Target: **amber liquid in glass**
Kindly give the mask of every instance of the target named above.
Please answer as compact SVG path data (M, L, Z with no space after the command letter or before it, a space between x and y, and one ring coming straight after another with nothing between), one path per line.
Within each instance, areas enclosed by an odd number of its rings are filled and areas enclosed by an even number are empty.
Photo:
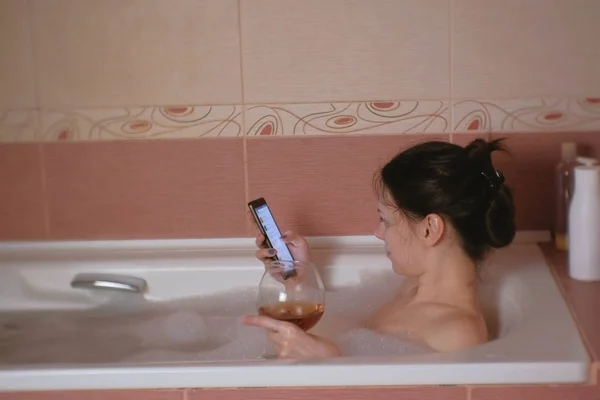
M289 322L297 326L303 330L307 331L316 325L321 318L324 312L324 305L306 301L292 301L290 302L282 302L271 305L260 307L258 310L259 315L263 315L277 320Z

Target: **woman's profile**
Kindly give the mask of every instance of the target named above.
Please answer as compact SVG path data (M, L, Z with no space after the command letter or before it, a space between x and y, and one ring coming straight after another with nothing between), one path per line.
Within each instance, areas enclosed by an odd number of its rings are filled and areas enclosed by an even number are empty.
M487 328L477 296L478 267L492 249L508 246L515 236L514 208L511 190L504 182L504 177L492 164L492 152L503 149L501 140L487 141L478 138L465 147L441 141L432 141L419 144L400 152L375 174L374 185L377 196L377 210L380 220L374 235L384 242L384 247L394 272L405 277L403 284L394 298L371 316L367 328L379 333L410 339L434 350L443 352L463 349L486 342L488 338ZM243 323L264 328L281 358L314 358L340 356L340 351L331 340L304 332L292 324L260 316L244 316ZM283 237L295 258L301 261L310 261L310 252L306 240L293 232L287 232ZM260 234L255 241L258 247L257 258L266 263L276 250L263 247L264 238Z

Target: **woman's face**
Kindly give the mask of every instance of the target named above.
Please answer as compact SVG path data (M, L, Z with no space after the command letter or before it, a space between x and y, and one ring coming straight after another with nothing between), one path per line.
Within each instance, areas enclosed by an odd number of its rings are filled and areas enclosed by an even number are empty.
M421 247L418 238L413 229L412 222L404 215L396 209L384 204L380 201L378 205L378 212L380 217L380 221L377 229L374 235L379 239L384 241L386 254L391 261L394 272L401 275L412 276L416 276L422 274L422 269L418 262L423 249Z

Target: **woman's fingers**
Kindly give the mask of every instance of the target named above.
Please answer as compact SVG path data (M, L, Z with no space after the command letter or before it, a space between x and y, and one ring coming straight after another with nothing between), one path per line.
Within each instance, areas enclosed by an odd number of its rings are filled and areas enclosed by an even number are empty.
M282 235L282 239L285 243L289 245L290 250L296 260L301 261L310 261L310 253L308 243L306 239L292 231L287 231Z
M280 321L266 316L254 315L247 315L242 318L242 322L246 325L264 328L266 330L267 338L274 343L284 345L288 343L290 338L295 334L295 329L299 329L294 325L284 321Z
M305 245L306 244L305 240L294 232L292 231L287 231L282 235L282 239L285 243L290 244L296 247L301 247Z
M279 321L265 316L255 315L247 315L242 318L242 322L246 325L260 327L264 328L271 331L277 332L279 327Z
M255 252L256 259L257 258L263 262L265 262L269 259L276 255L276 253L277 253L275 249L260 249Z
M258 234L255 241L256 246L260 248L266 248L265 237L263 234Z
M270 330L267 330L266 335L268 340L275 344L280 346L283 344L281 340L282 339L280 334L278 332Z

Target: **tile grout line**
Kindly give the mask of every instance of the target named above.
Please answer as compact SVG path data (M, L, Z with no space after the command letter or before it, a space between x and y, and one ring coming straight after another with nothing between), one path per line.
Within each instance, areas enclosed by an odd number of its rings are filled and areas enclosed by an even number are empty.
M466 400L472 400L472 391L473 387L471 386L466 386L467 391L466 394Z
M244 74L243 51L242 19L242 7L241 0L237 0L238 14L238 30L239 46L240 68L240 77L242 104L241 103L242 121L242 134L244 177L244 189L245 203L249 203L249 192L248 169L248 163L247 140L246 133L247 131L245 99ZM248 218L244 218L246 227L246 234L250 236L250 226Z
M106 105L83 106L79 105L63 105L51 107L40 106L36 108L26 107L11 107L6 109L14 110L25 110L38 109L51 112L72 112L80 110L107 110L135 108L159 108L173 106L220 107L247 106L275 106L298 105L312 105L344 103L366 103L384 101L415 102L434 102L447 101L474 102L496 102L519 101L534 101L546 98L559 99L563 100L566 99L597 98L597 95L580 95L557 94L553 95L521 96L495 98L497 97L475 97L461 98L452 96L452 98L428 98L430 97L416 98L352 99L313 100L291 101L281 101L243 102L223 103L195 102L152 104L128 104ZM452 93L455 88L452 82Z
M40 177L42 193L42 198L44 221L44 226L46 239L50 239L51 235L50 212L48 197L48 188L46 176L44 145L43 143L37 143L38 150L38 154L40 165Z
M44 136L40 88L39 75L35 66L37 65L37 55L35 43L33 24L33 6L30 0L26 0L27 16L27 22L29 34L29 40L30 48L33 64L33 81L34 95L36 110L36 119L37 125L35 134L38 152L40 180L42 195L42 208L44 220L44 226L45 236L48 241L51 237L51 224L47 177L45 159Z
M190 389L189 388L185 388L183 391L182 400L188 400L188 393Z
M35 49L35 44L33 28L33 15L31 2L30 0L26 0L27 18L27 26L29 34L29 42L31 55L33 63L33 84L36 118L36 128L35 135L36 141L42 142L44 135L41 106L41 102L39 90L38 74L35 67L37 64L37 57Z
M451 143L453 143L453 136L455 128L454 121L454 109L453 105L454 99L454 92L453 94L454 86L454 68L453 63L454 41L454 31L453 27L454 23L454 0L449 0L449 55L449 95L450 123L450 127L449 138Z
M238 14L238 32L239 50L240 72L240 81L241 89L240 87L241 99L241 104L243 116L245 117L245 106L246 102L245 95L244 74L243 51L242 21L241 0L237 0ZM244 135L245 137L245 128L246 130L245 123L243 123Z
M249 203L249 190L248 167L248 162L247 143L247 139L244 134L243 141L243 154L244 176L244 184L245 204ZM246 232L247 235L250 235L251 230L250 229L250 223L248 219L249 218L245 218Z
M183 137L163 138L147 137L135 139L80 139L63 141L55 140L9 140L0 142L0 146L4 144L17 143L43 144L52 143L66 146L81 143L134 142L138 143L148 141L171 141L208 140L242 140L246 147L246 141L261 140L276 140L274 138L281 140L289 140L294 138L298 139L297 135L289 134L284 135L254 136L247 135L235 137L215 137L211 136L203 137ZM502 131L462 131L454 133L456 137L472 134L479 135L485 135L489 141L494 135L505 135L509 137L513 135L526 134L524 135L537 134L547 135L558 134L570 135L577 134L586 134L600 132L600 129L573 130L542 130L522 131L518 130ZM407 133L399 131L392 133L380 133L367 131L359 133L327 133L309 134L301 136L307 139L342 137L364 137L403 136L407 137L414 136L448 135L448 132L415 132Z

